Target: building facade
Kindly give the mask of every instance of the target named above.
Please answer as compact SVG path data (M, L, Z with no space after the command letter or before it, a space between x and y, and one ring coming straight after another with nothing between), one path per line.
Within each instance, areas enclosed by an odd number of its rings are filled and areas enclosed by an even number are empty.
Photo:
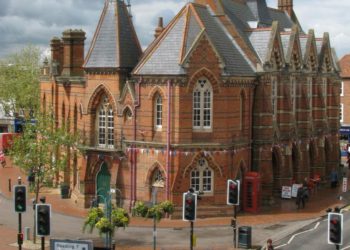
M155 31L155 39L143 53L125 3L120 0L107 1L105 5L88 53L84 58L85 33L80 30L66 30L61 38L52 38L51 43L52 56L50 65L44 65L41 87L42 109L52 107L59 124L65 124L72 133L82 131L85 148L83 156L73 155L62 180L71 184L72 196L79 205L89 206L91 199L97 195L105 195L112 185L119 190L124 207L130 207L138 200L147 201L151 200L152 184L157 181L164 181L164 187L158 192L158 200L171 199L179 208L182 203L182 193L192 187L202 195L199 211L205 215L225 215L233 212L226 204L226 179L239 179L244 183L244 176L251 171L259 173L261 180L261 203L268 204L280 195L281 186L301 181L316 174L326 177L332 168L339 166L339 122L340 90L339 69L327 33L321 38L315 37L313 30L304 33L293 10L293 0L278 1L278 9L268 8L265 1L249 0L197 0L186 4L165 28L161 21Z

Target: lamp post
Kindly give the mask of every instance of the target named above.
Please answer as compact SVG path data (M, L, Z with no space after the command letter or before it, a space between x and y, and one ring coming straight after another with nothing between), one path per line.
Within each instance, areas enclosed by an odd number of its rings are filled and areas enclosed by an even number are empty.
M158 188L163 188L164 186L164 181L162 180L156 180L152 185L152 200L153 206L155 206L157 202L157 198ZM153 250L156 250L156 217L154 213L153 220Z
M109 222L111 223L111 207L112 209L111 199L112 195L110 191L109 191L106 196L100 195L97 194L96 196L97 206L98 204L98 197L102 198L104 202L104 212ZM112 236L111 231L108 231L105 235L105 245L106 249L111 249L112 245ZM98 192L100 189L96 191Z

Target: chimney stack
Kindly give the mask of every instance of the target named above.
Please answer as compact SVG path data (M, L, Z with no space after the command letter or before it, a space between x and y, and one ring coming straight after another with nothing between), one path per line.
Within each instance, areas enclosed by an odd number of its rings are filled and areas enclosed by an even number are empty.
M62 76L84 76L84 71L82 67L84 61L84 48L85 32L81 30L72 30L70 29L63 32L63 38L62 36L63 44L63 67Z
M163 17L159 17L158 22L158 26L155 30L154 38L155 37L156 38L161 34L164 29L163 24Z
M52 71L55 71L56 74L54 75L60 75L63 65L63 44L61 40L57 37L53 37L51 40L50 44L51 50L51 60L52 66L55 66L55 69Z
M292 17L293 9L293 0L278 0L278 9L284 11L286 11L290 17Z

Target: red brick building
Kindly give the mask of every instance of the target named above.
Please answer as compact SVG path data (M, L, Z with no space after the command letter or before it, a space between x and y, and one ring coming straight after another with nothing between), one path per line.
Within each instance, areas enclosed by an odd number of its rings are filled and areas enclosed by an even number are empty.
M160 21L155 34L155 39L143 53L125 4L122 0L106 1L88 53L84 59L84 45L85 33L80 30L66 30L61 38L52 38L51 43L52 54L51 69L42 77L41 92L43 108L54 107L56 117L60 123L66 123L72 132L83 131L86 149L83 157L71 155L69 170L65 172L64 181L70 183L73 197L78 203L87 206L95 195L104 195L111 185L120 189L124 206L130 206L137 200L150 201L152 185L156 180L163 179L165 186L158 195L158 200L169 199L178 205L182 204L182 193L192 187L203 194L199 209L209 215L211 211L224 214L232 209L226 205L226 179L243 179L246 172L257 171L261 177L261 201L267 205L274 195L279 197L281 186L290 184L293 180L298 182L317 173L323 176L328 174L331 168L339 165L339 70L326 32L322 38L316 38L312 29L304 33L293 10L293 0L278 1L278 10L267 7L265 1L249 0L199 0L186 4L165 28Z

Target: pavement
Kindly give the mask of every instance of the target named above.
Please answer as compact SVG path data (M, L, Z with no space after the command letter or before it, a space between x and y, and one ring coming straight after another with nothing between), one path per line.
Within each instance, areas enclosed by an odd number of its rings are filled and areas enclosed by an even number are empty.
M340 184L338 189L331 189L328 184L327 187L320 187L316 192L312 193L304 209L296 209L295 200L281 199L279 200L269 208L265 208L257 214L245 213L239 213L237 217L239 226L251 226L253 233L253 245L263 245L269 237L276 241L296 231L307 224L317 220L326 214L326 209L337 206L342 207L349 201L344 200L340 201L337 196L342 193ZM80 208L70 199L61 199L60 194L58 189L44 189L39 196L46 196L47 203L51 204L53 212L75 217L84 218L89 210ZM0 167L0 193L4 198L11 199L13 198L12 186L17 184L17 178L21 176L23 185L27 183L25 174L19 168L12 166L11 161L7 158L5 167ZM16 248L8 245L17 241L15 231L7 228L1 224L1 211L0 213L0 250L12 250ZM231 217L216 217L218 218L197 219L195 223L195 227L214 227L227 226L231 224ZM162 219L157 225L158 228L188 228L188 223L181 220ZM136 217L132 217L129 227L152 227L154 221ZM118 249L128 249L132 250L151 249L151 247L126 247L122 248L118 247ZM209 248L212 249L235 249L228 247L223 248ZM35 194L29 194L29 199L33 198Z

